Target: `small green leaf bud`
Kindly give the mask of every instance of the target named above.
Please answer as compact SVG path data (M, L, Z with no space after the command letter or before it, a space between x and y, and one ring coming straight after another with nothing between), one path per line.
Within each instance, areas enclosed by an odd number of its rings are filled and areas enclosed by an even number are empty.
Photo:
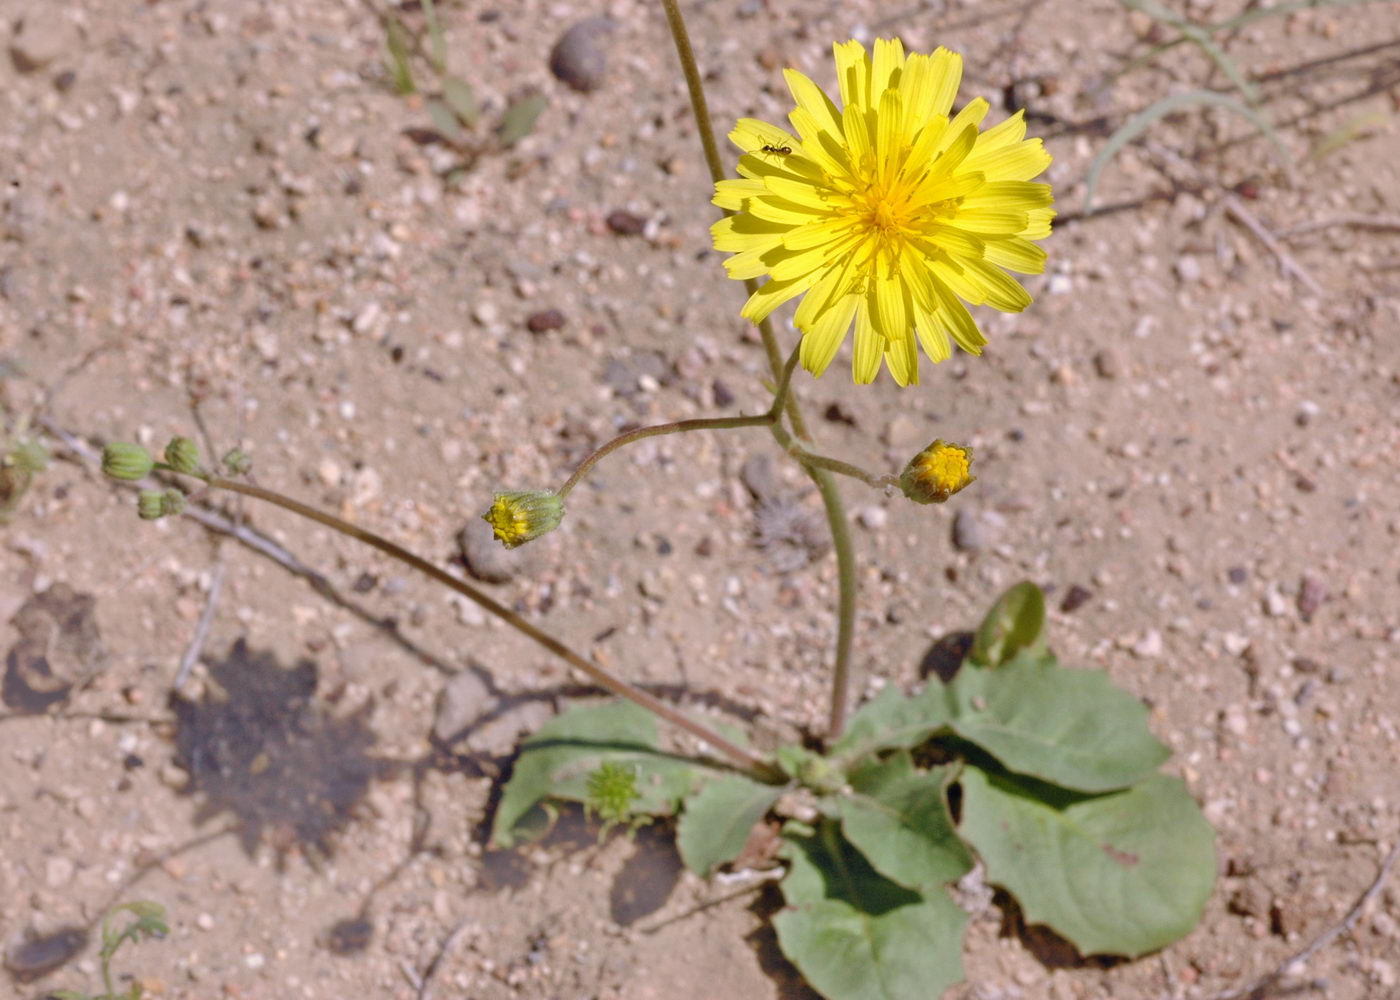
M146 520L154 520L183 513L186 505L186 498L183 492L174 488L163 490L141 490L138 496L138 516Z
M972 448L948 443L938 439L914 457L906 467L899 480L900 487L906 497L921 504L942 503L976 479L969 474L972 457Z
M508 548L514 548L556 529L562 521L565 512L562 499L552 492L541 490L497 492L491 507L483 517L493 527L495 537Z
M222 461L225 467L232 476L243 476L252 470L252 458L239 448L232 448L224 455Z
M104 447L101 467L104 475L118 480L137 481L149 475L154 466L154 460L144 448L136 444L121 442L113 442Z
M199 449L195 442L188 437L178 436L173 438L165 447L164 452L166 463L177 472L185 474L199 474L201 470Z

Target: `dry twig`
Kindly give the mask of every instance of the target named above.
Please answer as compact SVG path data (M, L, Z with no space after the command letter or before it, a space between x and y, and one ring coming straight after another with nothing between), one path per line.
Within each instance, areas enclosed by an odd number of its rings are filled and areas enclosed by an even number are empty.
M222 549L220 549L213 568L210 586L205 606L197 625L195 633L185 651L172 686L177 691L183 687L193 667L202 653L220 596L226 565Z
M1227 195L1221 200L1224 210L1253 234L1278 261L1282 271L1297 280L1314 295L1320 298L1326 298L1325 293L1321 286L1292 256L1282 245L1277 237L1271 232L1233 195Z
M1400 230L1400 216L1343 215L1324 219L1311 220L1288 228L1279 234L1283 240L1328 228L1343 226L1384 231Z

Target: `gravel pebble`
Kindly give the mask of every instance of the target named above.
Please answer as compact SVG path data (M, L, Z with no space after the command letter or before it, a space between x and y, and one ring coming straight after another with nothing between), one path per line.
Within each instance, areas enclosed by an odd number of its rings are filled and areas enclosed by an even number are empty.
M42 69L78 47L79 39L73 24L59 13L62 8L58 5L51 6L35 5L22 22L10 45L10 54L13 65L21 73L32 73Z
M644 231L646 223L645 219L626 210L619 209L610 212L606 218L606 224L613 233L624 236L632 236L639 235Z
M607 69L607 39L614 29L613 21L606 17L592 17L574 24L558 39L550 53L549 66L554 76L575 90L585 93L595 90L604 82Z
M533 313L527 317L526 322L527 329L532 333L539 334L560 329L565 325L565 316L559 309L549 309Z
M888 512L882 507L872 505L861 508L856 515L858 521L866 530L877 531L883 529L888 521Z
M987 545L987 534L986 527L975 508L964 507L957 512L952 527L952 542L959 551L978 552Z
M463 560L470 575L481 582L490 583L504 583L514 578L520 570L520 558L496 540L491 525L481 518L471 518L459 532L457 538Z
M449 744L473 722L491 710L497 701L478 671L468 668L458 673L449 680L439 695L433 726L433 736L442 743Z

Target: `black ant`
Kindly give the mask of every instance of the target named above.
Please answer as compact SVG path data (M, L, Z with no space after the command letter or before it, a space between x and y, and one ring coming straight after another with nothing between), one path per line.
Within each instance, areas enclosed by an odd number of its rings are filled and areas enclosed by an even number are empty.
M792 154L792 148L786 145L780 146L776 146L772 144L766 144L761 147L760 152L772 154L780 156L786 156Z

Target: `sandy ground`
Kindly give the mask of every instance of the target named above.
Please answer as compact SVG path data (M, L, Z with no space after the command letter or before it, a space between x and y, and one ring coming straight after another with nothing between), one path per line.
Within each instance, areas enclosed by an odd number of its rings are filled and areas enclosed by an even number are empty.
M196 433L252 453L258 480L345 515L441 562L460 562L458 534L499 488L556 484L591 447L634 424L762 408L763 358L708 240L709 184L663 17L653 3L444 3L451 65L477 89L485 136L510 100L535 91L549 104L527 139L472 161L424 139L425 107L388 86L380 21L369 1L0 1L0 352L6 420L47 419L54 459L0 533L0 640L8 655L0 736L0 994L96 986L93 924L113 901L150 897L169 907L172 935L125 951L118 963L158 998L806 997L763 924L773 896L683 875L665 830L599 845L578 822L519 854L485 849L488 812L513 741L578 692L577 679L524 640L376 554L266 507L246 507L246 521L324 579L322 586L188 518L149 524L81 459L84 443ZM825 451L893 471L935 435L976 446L979 482L944 508L921 508L847 482L861 565L859 687L913 683L931 642L973 622L1004 585L1029 577L1050 591L1052 645L1067 663L1101 667L1153 706L1153 724L1217 830L1222 877L1200 928L1164 953L1129 964L1041 961L991 904L973 921L961 998L1204 998L1243 984L1291 956L1347 913L1399 835L1400 462L1400 136L1400 4L1302 12L1223 35L1295 161L1287 173L1241 117L1193 110L1163 120L1105 171L1097 215L1082 216L1084 175L1112 128L1163 95L1228 83L1189 45L1113 79L1161 34L1112 2L938 3L712 0L687 4L716 122L786 114L780 67L796 64L829 86L831 41L898 33L912 50L946 43L969 58L964 93L1025 106L1057 159L1050 173L1064 214L1025 315L985 317L988 353L926 368L921 387L853 386L842 368L796 383ZM766 731L821 725L831 638L833 560L800 531L760 548L744 462L773 454L777 496L798 516L820 507L760 429L648 441L609 459L572 499L567 526L504 567L499 597L619 671ZM1394 997L1400 972L1400 877L1298 972L1331 1000ZM615 19L599 87L579 94L550 75L549 50L568 25L605 12ZM218 593L199 665L176 700L170 689L213 591ZM1201 0L1190 14L1220 21L1239 5Z

